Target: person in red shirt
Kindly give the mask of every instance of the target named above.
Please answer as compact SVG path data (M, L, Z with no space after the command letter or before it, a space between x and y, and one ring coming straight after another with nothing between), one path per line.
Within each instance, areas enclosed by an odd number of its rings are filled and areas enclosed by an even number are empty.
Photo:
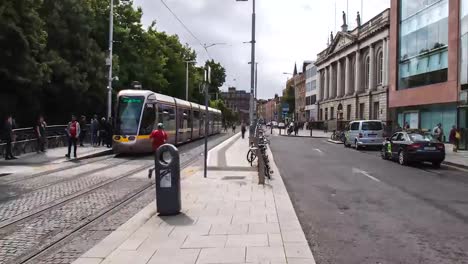
M157 128L157 129L152 132L150 136L151 141L152 143L153 151L156 151L161 145L165 144L168 139L168 135L167 134L164 130L164 126L162 123L158 123Z

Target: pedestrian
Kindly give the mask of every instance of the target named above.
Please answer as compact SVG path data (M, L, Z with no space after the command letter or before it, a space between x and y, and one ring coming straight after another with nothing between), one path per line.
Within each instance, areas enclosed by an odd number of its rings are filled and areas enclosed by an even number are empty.
M86 116L82 115L79 122L80 126L81 132L79 136L80 146L83 147L84 147L84 141L86 136L87 130L87 123Z
M405 122L403 129L404 131L408 131L410 128L410 126L408 122Z
M40 116L39 117L37 123L35 127L35 132L37 139L37 153L44 152L45 152L46 134L46 129L47 125L42 115Z
M6 119L4 127L4 133L3 137L6 142L5 160L9 160L18 159L12 155L12 142L14 142L15 138L15 136L13 130L15 127L14 121L12 117L13 116L9 114Z
M98 136L98 146L105 146L106 134L106 118L102 117L99 123Z
M150 137L152 144L152 148L155 153L159 147L167 142L168 138L168 136L166 132L164 130L164 126L162 123L158 123L157 128L156 130L153 130L150 136ZM163 157L159 157L160 159Z
M436 127L434 127L432 132L435 139L436 138L438 141L443 142L444 134L441 123L438 123Z
M236 127L236 126L234 123L232 127L232 132L235 133Z
M227 133L228 131L228 126L226 122L224 125L224 132Z
M242 139L244 139L246 131L246 127L245 123L242 123L241 127Z
M113 130L112 117L109 117L109 118L106 123L105 127L106 131L106 144L107 148L111 148L112 146L112 140Z
M296 122L295 124L294 122L294 130L295 136L298 136L298 132L300 127L300 124Z
M461 135L456 126L454 125L453 125L449 135L449 141L453 146L453 151L456 152L457 152L458 149L457 149L459 141L461 137Z
M98 138L99 122L97 115L94 115L94 116L91 121L90 127L91 131L91 140L92 146L97 146L98 142Z
M65 157L70 158L71 150L72 144L74 148L74 157L77 158L77 142L79 138L81 130L80 129L80 125L78 121L76 120L76 116L72 114L71 120L68 124L67 128L68 144L68 153Z

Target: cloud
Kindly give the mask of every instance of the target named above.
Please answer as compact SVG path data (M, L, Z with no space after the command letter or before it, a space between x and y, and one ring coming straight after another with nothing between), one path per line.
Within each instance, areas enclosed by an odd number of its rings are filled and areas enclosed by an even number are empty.
M331 31L335 32L341 25L341 11L347 11L347 0L336 0L336 23L335 19L335 1L311 0L257 0L256 59L259 63L258 84L258 94L260 98L271 98L276 93L281 93L287 78L281 73L293 71L295 61L300 65L305 60L314 60L317 53L326 48L327 39ZM241 89L250 90L250 45L241 43L251 40L251 22L252 2L237 2L233 0L164 0L168 5L178 16L203 43L228 43L210 48L209 52L212 58L221 62L227 71L226 85L234 85ZM135 5L143 7L143 22L145 26L149 25L153 20L157 20L157 28L166 32L179 35L181 41L190 45L197 51L199 64L203 63L208 57L200 45L176 20L162 4L159 0L135 0ZM364 0L363 21L367 20L389 7L389 0ZM355 25L356 12L361 9L361 1L349 0L349 24L352 29Z

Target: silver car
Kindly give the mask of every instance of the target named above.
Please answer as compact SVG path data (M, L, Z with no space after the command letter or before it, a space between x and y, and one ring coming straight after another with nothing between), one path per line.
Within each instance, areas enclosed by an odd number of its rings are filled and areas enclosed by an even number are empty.
M357 149L368 146L377 146L381 147L385 139L384 136L384 126L381 120L361 120L357 121L354 121L349 124L349 127L345 134L344 147L353 147Z

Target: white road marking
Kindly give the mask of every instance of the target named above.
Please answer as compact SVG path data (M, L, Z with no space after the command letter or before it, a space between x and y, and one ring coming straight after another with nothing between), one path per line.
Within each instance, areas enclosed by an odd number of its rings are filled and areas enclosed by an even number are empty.
M380 180L374 177L367 172L356 168L354 168L352 169L353 173L360 173L373 180L377 182L381 182Z
M322 150L321 150L317 148L315 150L320 153L323 153Z

